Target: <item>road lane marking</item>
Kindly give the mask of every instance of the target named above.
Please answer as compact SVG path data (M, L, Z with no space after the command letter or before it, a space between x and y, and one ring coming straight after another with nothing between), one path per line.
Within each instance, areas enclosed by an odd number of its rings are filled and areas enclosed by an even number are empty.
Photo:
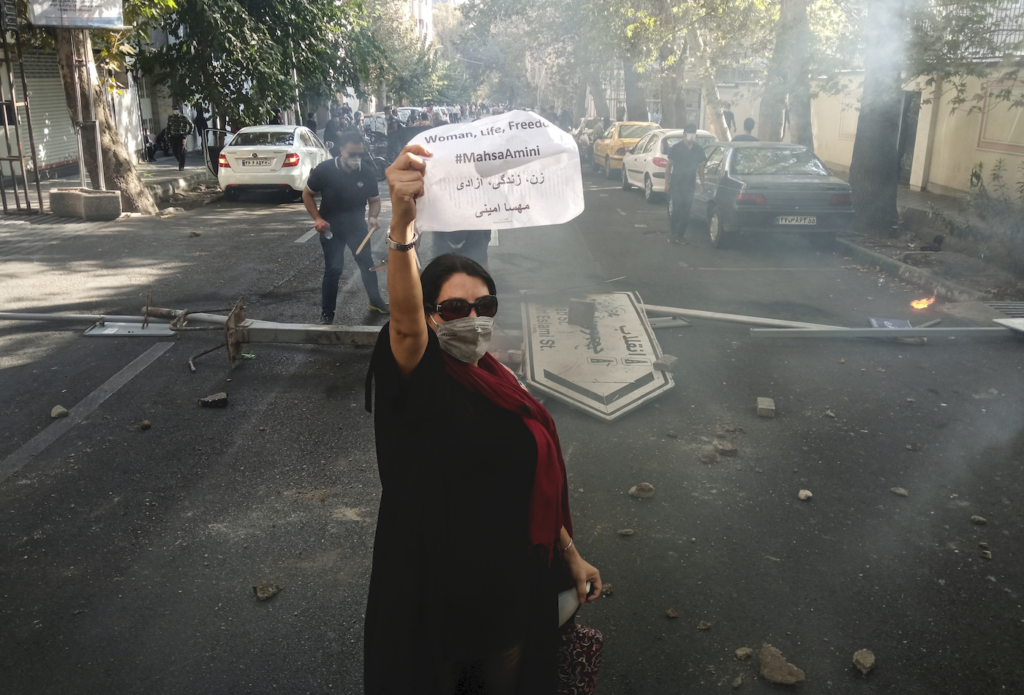
M0 484L23 467L36 455L40 453L62 435L89 415L110 396L158 358L172 346L174 342L163 342L155 344L69 410L68 416L53 422L0 463Z
M311 229L295 240L294 243L300 244L304 243L317 234L315 227Z
M621 209L617 208L616 209L620 215L626 216L627 214L626 212Z

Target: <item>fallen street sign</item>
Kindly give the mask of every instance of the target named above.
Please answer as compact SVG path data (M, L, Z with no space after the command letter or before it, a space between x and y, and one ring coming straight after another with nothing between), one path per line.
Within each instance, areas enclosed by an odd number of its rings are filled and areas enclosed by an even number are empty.
M675 385L671 374L654 368L654 363L662 353L639 300L633 293L625 292L588 295L595 303L594 324L588 328L570 324L568 300L562 298L523 292L525 354L524 376L529 387L609 422L637 408Z

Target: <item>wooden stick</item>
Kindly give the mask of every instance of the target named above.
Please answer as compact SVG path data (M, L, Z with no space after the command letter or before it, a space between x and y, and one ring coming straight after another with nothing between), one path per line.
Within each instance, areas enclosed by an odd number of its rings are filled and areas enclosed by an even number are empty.
M364 247L369 241L373 234L377 230L371 229L357 249L355 255L357 255L362 251Z

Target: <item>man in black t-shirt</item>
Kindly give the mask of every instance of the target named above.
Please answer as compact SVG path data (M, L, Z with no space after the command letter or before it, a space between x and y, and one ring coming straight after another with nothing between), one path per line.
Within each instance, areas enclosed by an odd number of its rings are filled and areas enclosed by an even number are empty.
M704 182L704 167L706 159L703 149L696 141L696 126L688 123L684 128L685 138L671 147L668 153L670 165L666 173L666 188L669 194L669 217L670 227L669 242L676 244L684 243L683 239L687 227L696 188L696 181L698 177L702 186Z
M343 269L346 245L351 250L358 267L369 299L371 311L387 314L389 309L380 294L376 274L371 268L373 264L369 241L356 253L369 231L379 229L378 217L381 205L376 177L371 170L362 167L363 143L361 132L350 131L340 135L340 156L317 165L310 175L302 195L305 206L314 221L314 228L319 234L325 260L325 269L322 285L322 301L321 324L331 324L334 320L339 282ZM317 192L321 194L321 204L318 210L314 196ZM362 218L369 201L369 213L367 219Z
M744 121L743 126L744 130L744 134L738 135L733 138L733 142L750 141L758 141L758 138L754 137L752 133L755 126L755 119L747 117Z

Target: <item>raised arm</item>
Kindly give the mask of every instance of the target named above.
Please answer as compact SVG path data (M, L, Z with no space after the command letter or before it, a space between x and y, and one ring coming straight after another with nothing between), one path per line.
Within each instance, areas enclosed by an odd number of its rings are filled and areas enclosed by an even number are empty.
M392 351L402 375L409 376L419 363L426 349L428 338L421 288L415 250L403 251L389 248L387 278L391 317L389 330ZM392 241L401 244L409 243L414 235L413 225L416 215L416 199L424 194L423 174L426 166L424 159L431 153L421 145L408 145L386 172L392 205L392 216L389 235Z

